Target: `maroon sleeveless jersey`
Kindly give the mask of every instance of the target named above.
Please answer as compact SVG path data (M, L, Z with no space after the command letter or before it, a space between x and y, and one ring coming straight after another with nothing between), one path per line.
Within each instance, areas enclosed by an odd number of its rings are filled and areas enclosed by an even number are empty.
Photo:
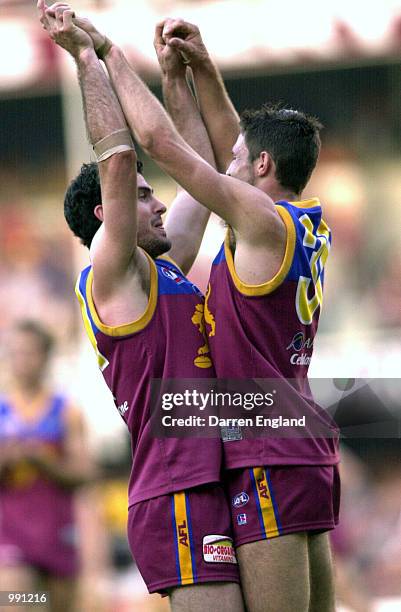
M0 482L0 566L11 561L15 563L32 565L59 576L74 576L78 571L78 556L76 541L73 492L63 487L48 477L29 460L23 459L10 466L6 466ZM66 399L60 395L51 395L36 421L27 422L21 417L10 399L6 396L0 397L0 446L5 443L15 443L31 445L41 449L50 461L62 458L65 452L66 429L65 424Z
M215 376L205 335L203 314L204 302L202 294L168 258L151 259L148 255L151 275L150 294L147 309L139 319L132 323L112 327L102 324L96 312L91 294L92 270L90 266L82 272L77 282L76 291L81 307L85 329L97 353L99 365L105 380L113 395L117 409L126 423L131 434L132 468L129 486L129 505L154 497L219 480L220 474L222 448L220 439L176 438L155 438L152 432L150 417L151 394L150 389L152 379L208 378Z
M330 437L319 437L307 432L304 437L283 437L263 436L250 439L228 439L224 445L225 466L229 468L274 464L327 465L338 463L338 430L322 409L312 401L307 375L322 302L324 267L331 244L331 233L323 219L320 202L316 199L297 202L280 201L275 205L286 226L287 240L284 259L278 273L268 282L258 285L250 285L241 281L236 273L228 235L213 263L205 303L205 319L211 353L217 377L224 379L280 379L289 381L292 393L295 388L299 401L313 432L315 423L324 424L323 429L329 424Z

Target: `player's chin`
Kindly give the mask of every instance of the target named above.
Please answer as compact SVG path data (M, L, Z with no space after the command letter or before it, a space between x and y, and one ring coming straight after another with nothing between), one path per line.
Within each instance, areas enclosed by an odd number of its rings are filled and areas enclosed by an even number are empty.
M138 244L153 258L155 258L167 252L171 249L172 244L170 240L160 232L160 236L155 236L149 237L141 243Z

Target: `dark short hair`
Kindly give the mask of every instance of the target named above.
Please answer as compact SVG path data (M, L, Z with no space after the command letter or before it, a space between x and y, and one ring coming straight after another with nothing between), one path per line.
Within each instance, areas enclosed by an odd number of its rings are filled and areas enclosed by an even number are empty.
M92 162L87 164L83 164L79 173L76 178L72 180L66 192L64 202L64 216L70 228L75 235L80 238L82 243L89 248L94 237L102 222L94 215L94 210L97 205L102 204L100 181L97 163ZM142 174L143 165L141 161L137 160L137 172Z
M47 356L49 356L53 349L55 344L55 340L52 334L45 328L43 324L35 320L31 319L22 319L17 321L14 326L15 331L25 333L29 333L33 335L37 338L41 345L43 353Z
M300 194L306 185L317 162L321 144L319 133L323 126L316 118L295 110L282 108L278 105L271 105L265 104L258 110L247 110L242 113L240 119L240 124L250 155L250 161L257 159L262 151L268 152L276 164L276 177L280 184L296 194Z

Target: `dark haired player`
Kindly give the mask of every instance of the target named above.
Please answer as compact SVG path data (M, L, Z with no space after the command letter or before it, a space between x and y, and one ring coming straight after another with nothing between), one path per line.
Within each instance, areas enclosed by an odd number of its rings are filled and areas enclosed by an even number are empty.
M178 50L191 66L200 109L210 138L218 167L229 175L260 189L276 203L274 209L286 230L285 240L276 230L274 221L258 237L262 215L252 228L230 226L225 241L213 263L205 307L205 316L212 355L218 377L225 379L279 378L292 380L300 394L309 395L307 376L322 300L324 267L331 243L330 231L323 220L318 199L302 200L301 195L316 164L320 148L320 122L296 110L265 105L260 110L243 112L239 119L225 89L221 76L208 54L197 27L180 20L165 20L156 30L156 49L160 63L166 46ZM334 437L231 439L224 444L225 482L232 505L232 519L245 601L250 610L334 610L334 598L330 552L327 535L320 532L333 528L338 521L339 483L337 467L337 431L325 430ZM165 98L178 101L167 105L177 127L185 137L191 121L177 92L187 88L186 78L167 66L162 75ZM311 412L305 405L305 413L318 422L322 414ZM241 201L237 205L246 207L249 202Z
M160 257L168 251L187 270L196 254L208 215L186 193L181 193L169 224L173 243L167 237L160 217L166 210L142 175L124 116L110 83L96 55L91 37L72 23L73 13L66 5L56 5L46 12L44 2L40 0L38 6L42 23L53 39L73 56L77 65L88 131L98 163L84 165L79 176L71 183L65 198L65 214L70 227L90 249L91 265L81 273L76 288L86 330L95 350L105 380L114 395L115 403L131 434L132 446L132 471L129 486L128 536L133 554L150 592L169 592L174 610L204 610L210 601L218 601L220 610L240 612L243 608L235 556L231 543L230 515L223 489L220 484L221 441L217 439L158 439L153 436L150 421L150 382L156 378L196 378L213 376L214 372L198 319L203 310L203 297L172 260ZM208 563L203 556L204 538L226 551L224 560L217 558Z
M330 244L330 232L322 219L319 200L301 200L301 194L316 163L320 146L318 122L294 110L264 108L258 112L244 114L240 133L232 149L232 158L226 175L220 174L184 141L159 103L128 64L121 50L107 39L100 51L129 125L141 145L161 167L195 198L224 219L229 225L227 238L214 263L205 309L205 321L215 321L210 336L219 377L295 379L301 393L307 390L306 374L322 299L323 270ZM236 440L225 443L226 466L230 469L227 485L234 496L246 493L246 520L235 524L242 585L248 608L252 610L334 610L330 552L325 531L335 526L338 500L337 450L336 431L332 437L285 439ZM232 136L234 116L226 123L222 120L215 140L210 116L225 103L215 98L215 106L201 107L219 168L227 157L227 142L218 138ZM192 44L200 34L187 24L179 22L158 33L157 45L169 44L184 53L184 60L193 63L185 38ZM208 65L210 90L222 89L222 85ZM322 417L308 404L312 421ZM303 348L297 354L295 345L301 336ZM100 36L92 27L84 24L94 38ZM172 36L176 26L179 37Z
M10 384L0 397L0 590L34 592L39 584L49 592L53 608L62 611L73 610L79 569L76 542L74 508L74 490L94 475L86 445L82 415L64 396L54 392L47 383L46 376L52 353L53 339L46 329L36 321L21 320L13 327L7 352L11 377Z

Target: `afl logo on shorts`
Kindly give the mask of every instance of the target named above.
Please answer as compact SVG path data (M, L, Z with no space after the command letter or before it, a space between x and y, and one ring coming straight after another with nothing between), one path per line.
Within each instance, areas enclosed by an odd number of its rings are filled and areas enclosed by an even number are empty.
M249 497L247 493L243 491L235 496L232 500L232 504L234 508L239 508L246 505L249 501Z

